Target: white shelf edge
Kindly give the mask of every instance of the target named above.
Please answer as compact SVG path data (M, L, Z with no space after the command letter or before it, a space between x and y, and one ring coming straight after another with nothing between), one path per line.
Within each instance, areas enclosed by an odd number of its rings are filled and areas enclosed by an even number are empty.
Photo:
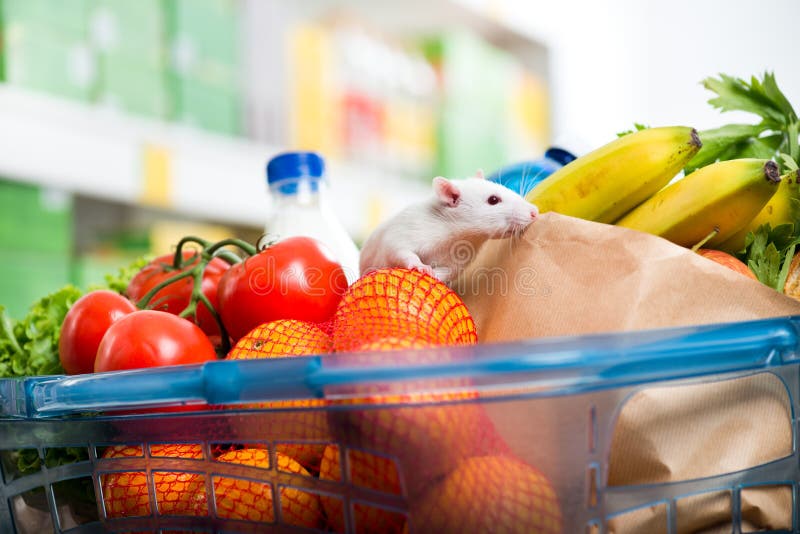
M199 219L259 228L266 219L267 197L265 179L265 165L269 158L281 151L279 147L199 131L182 125L130 116L92 105L70 101L0 84L0 176L7 178L128 204L141 205L143 182L143 152L146 145L161 146L170 152L172 189L165 210ZM355 237L362 237L366 231L367 203L376 196L381 198L387 215L408 203L422 198L430 190L423 182L416 183L390 173L381 173L367 166L329 162L332 200L346 227Z

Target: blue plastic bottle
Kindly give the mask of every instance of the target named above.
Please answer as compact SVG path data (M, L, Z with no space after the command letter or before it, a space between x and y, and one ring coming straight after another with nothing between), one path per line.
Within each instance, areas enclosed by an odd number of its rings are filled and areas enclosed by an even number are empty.
M557 147L552 147L547 150L542 158L535 160L516 163L502 168L488 176L488 180L498 183L524 196L538 183L554 172L575 159L575 155L564 149Z

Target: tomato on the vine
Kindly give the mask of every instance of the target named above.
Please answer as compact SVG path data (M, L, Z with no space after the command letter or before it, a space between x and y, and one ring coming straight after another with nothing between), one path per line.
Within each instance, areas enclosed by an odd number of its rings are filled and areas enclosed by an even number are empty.
M176 275L187 271L198 264L201 258L198 252L186 250L182 252L184 265L177 269L173 266L174 255L164 255L153 260L134 276L127 288L126 293L133 302L137 303L151 290L159 284ZM151 308L178 315L189 305L194 283L192 277L188 276L172 283L157 292L150 301ZM202 293L206 296L213 307L217 309L217 287L220 279L229 268L229 264L219 258L213 258L203 270ZM201 301L197 306L197 316L194 322L209 336L220 336L220 328L208 308Z
M294 319L311 322L323 322L331 319L341 298L347 287L347 281L341 265L336 262L328 248L316 239L301 236L286 238L239 263L232 266L221 278L218 288L219 312L230 337L236 341L258 325L279 319Z
M59 358L62 366L68 374L82 374L91 373L94 369L95 360L101 340L111 325L127 315L136 311L136 307L127 299L114 291L106 290L97 290L86 294L76 301L68 311L61 326L59 341Z
M187 320L166 312L151 310L140 310L129 314L117 321L109 327L99 346L94 367L94 372L101 372L184 364L199 363L216 359L215 349L208 338L198 326Z

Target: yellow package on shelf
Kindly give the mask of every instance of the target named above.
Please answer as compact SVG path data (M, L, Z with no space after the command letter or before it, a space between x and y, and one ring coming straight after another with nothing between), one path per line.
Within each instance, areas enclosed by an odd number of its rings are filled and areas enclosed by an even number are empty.
M147 144L143 147L142 160L142 191L140 199L142 203L149 206L168 207L172 204L172 190L171 151L165 147L151 144Z
M514 73L510 92L508 125L509 129L509 151L512 157L526 157L530 154L542 151L549 145L551 136L550 127L550 110L549 94L545 83L536 75L518 66Z
M331 40L328 31L323 27L312 25L299 25L290 32L289 42L290 94L289 104L290 114L291 146L302 149L315 150L330 156L337 156L340 152L338 125L340 124L336 102L336 92L332 73Z

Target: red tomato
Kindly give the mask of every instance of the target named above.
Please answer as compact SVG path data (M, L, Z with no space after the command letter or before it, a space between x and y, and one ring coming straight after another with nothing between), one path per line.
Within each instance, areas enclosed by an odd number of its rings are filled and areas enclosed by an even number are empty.
M89 293L78 299L68 311L62 324L59 342L59 356L62 367L69 374L85 374L93 371L98 348L105 333L112 324L123 317L136 311L135 306L126 298L113 291L107 290L97 290Z
M259 325L280 319L294 319L311 322L323 322L331 318L347 286L346 278L340 264L335 261L327 247L317 240L309 237L291 237L281 241L240 263L233 266L223 275L218 287L219 310L223 323L234 342Z
M183 254L184 260L195 256L193 261L181 269L175 269L172 264L174 255L164 255L153 260L138 273L134 277L129 284L126 291L129 298L136 303L158 284L179 273L187 270L198 263L200 257L197 252L185 250ZM193 288L193 277L187 277L167 286L156 293L151 302L157 304L152 308L178 315L188 306ZM209 300L217 310L217 286L220 279L230 266L220 258L213 258L204 270L202 286L202 292ZM199 302L196 323L208 336L220 335L219 327L207 307Z
M130 314L115 322L107 331L100 344L95 362L94 371L100 372L196 363L215 360L216 354L213 346L201 329L191 322L166 312L151 310L141 310Z

